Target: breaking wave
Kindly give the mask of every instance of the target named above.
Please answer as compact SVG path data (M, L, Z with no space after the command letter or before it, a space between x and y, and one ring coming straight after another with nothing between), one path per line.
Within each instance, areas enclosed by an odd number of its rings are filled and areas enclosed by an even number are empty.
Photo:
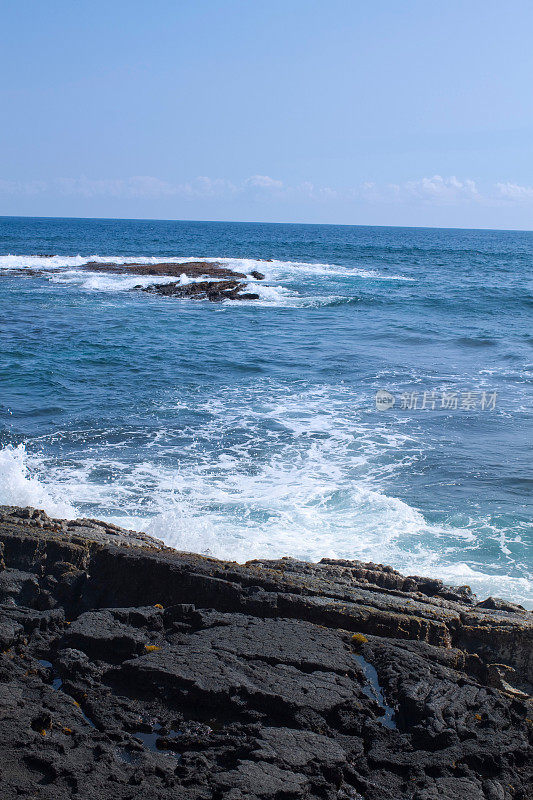
M37 255L29 256L7 255L0 257L0 269L7 273L15 270L18 274L41 275L56 285L88 291L112 293L131 290L135 288L175 281L176 277L163 275L153 276L94 272L85 266L91 263L112 263L118 266L135 263L150 264L162 263L177 264L200 260L210 263L220 263L235 271L249 275L254 269L262 272L265 277L262 281L249 279L247 291L259 294L259 299L230 301L227 306L243 305L290 308L332 306L360 301L351 294L360 282L414 281L405 275L383 273L362 267L344 267L332 264L243 258L213 257L133 257L92 255L88 256L49 256ZM320 279L342 280L346 285L346 294L338 294L338 285L331 285L332 291L324 293L324 287L319 288L314 283ZM204 279L200 277L190 278L182 274L181 283L188 283Z
M145 531L179 550L195 551L241 562L254 558L291 556L312 561L325 557L387 562L405 574L434 574L454 584L468 583L479 595L503 594L527 605L533 604L532 584L527 578L487 572L486 564L475 565L475 553L489 530L480 520L465 520L459 524L429 522L421 512L384 488L396 474L410 470L423 456L424 443L409 435L358 417L350 407L349 394L333 399L329 391L275 392L275 386L269 402L258 407L260 390L220 392L218 397L194 404L194 413L203 415L201 429L181 429L179 443L166 428L157 429L137 448L134 463L128 455L134 440L125 441L119 430L102 431L99 437L108 443L104 448L87 446L88 432L56 432L53 440L77 445L68 460L47 455L47 439L39 441L43 449L27 453L23 445L0 450L0 503L39 506L51 514L70 518L82 515L101 518L130 529ZM191 411L180 399L167 398L156 411L165 414ZM505 536L495 529L490 535L505 553ZM221 443L221 432L240 428L241 434Z

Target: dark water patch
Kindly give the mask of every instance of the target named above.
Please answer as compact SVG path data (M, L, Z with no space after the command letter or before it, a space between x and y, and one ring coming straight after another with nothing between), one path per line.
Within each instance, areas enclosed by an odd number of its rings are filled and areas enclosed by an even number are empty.
M82 706L79 706L79 710L83 718L90 726L96 730L98 730L98 728L96 724L87 716L81 707Z
M152 752L163 753L169 754L177 758L181 758L181 756L175 752L169 744L171 740L178 739L183 733L173 730L163 732L162 726L157 722L151 731L135 731L132 735L141 742L144 747Z
M52 677L51 685L53 689L57 691L62 690L63 684L62 678L60 677L52 663L45 659L39 659L38 663L45 668L51 671ZM81 707L79 703L75 701L84 720L94 729L98 730L97 726L86 714Z
M39 659L38 663L45 668L51 671L52 675L52 680L51 684L53 689L58 690L62 689L63 682L52 663L45 659Z
M384 713L379 719L380 723L385 727L392 730L396 730L395 714L394 710L386 704L382 688L380 686L377 672L374 666L367 662L362 655L356 655L355 658L361 669L368 683L362 690L366 696L373 700L375 700L382 709Z
M142 743L144 747L154 752L158 751L157 743L160 738L160 734L157 732L151 732L135 731L132 735Z
M472 337L464 336L456 339L456 343L463 346L472 347L489 347L496 346L497 342L493 339L486 337Z

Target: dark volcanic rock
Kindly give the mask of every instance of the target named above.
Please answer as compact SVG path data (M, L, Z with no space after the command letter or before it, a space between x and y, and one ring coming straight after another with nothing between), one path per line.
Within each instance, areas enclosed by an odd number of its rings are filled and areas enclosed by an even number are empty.
M154 539L94 520L58 521L35 509L0 508L0 797L51 800L138 800L334 799L339 800L531 800L531 750L532 614L493 598L476 606L472 594L429 579L403 576L383 565L326 559L315 565L287 559L236 564L174 551Z
M234 280L215 280L213 281L201 281L184 285L178 282L167 283L163 284L156 284L143 288L143 291L164 296L170 296L174 297L207 300L214 302L231 299L243 300L248 299L259 299L259 294L243 292L247 284Z
M235 272L218 262L191 261L180 263L168 263L146 264L140 263L118 264L111 262L106 263L96 262L88 262L83 268L92 272L101 272L119 274L128 274L162 276L173 276L178 277L184 274L191 277L209 276L219 278L229 277L240 278L246 277L244 273Z
M215 302L231 299L243 300L258 299L259 295L255 293L245 291L247 284L236 279L247 278L244 273L236 272L219 263L212 262L193 261L175 264L168 263L150 264L125 264L90 262L83 268L93 272L107 272L105 273L164 276L210 277L216 279L211 281L201 281L184 285L179 282L171 282L163 284L155 284L144 287L135 287L149 293L182 298L207 300ZM262 280L265 276L261 273L254 270L249 275L257 280ZM231 280L221 280L228 277Z
M180 263L167 263L145 264L141 263L119 264L112 262L90 262L79 268L90 272L163 277L180 277L184 275L191 278L207 277L212 279L184 285L176 281L144 287L139 285L135 287L149 293L175 297L216 301L231 299L244 300L259 299L259 294L245 291L248 283L239 279L247 279L247 275L233 270L218 262L192 261ZM13 268L1 271L0 276L9 277L15 276L24 278L41 276L50 274L44 269ZM265 275L253 269L248 277L258 280L263 280Z
M26 268L21 268L10 267L0 270L0 277L8 278L17 277L24 278L39 277L48 274L44 269Z

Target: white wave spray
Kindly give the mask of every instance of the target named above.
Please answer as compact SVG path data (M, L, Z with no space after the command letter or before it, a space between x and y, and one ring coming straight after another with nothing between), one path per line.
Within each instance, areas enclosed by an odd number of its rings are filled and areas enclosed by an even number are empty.
M178 549L204 553L241 562L253 558L291 556L314 561L323 557L360 559L387 563L407 574L437 575L454 584L470 584L477 593L504 595L529 605L533 602L530 582L524 578L487 573L484 565L471 560L478 545L475 526L441 526L429 523L420 511L383 490L381 484L397 471L407 469L418 457L424 445L399 431L363 419L351 405L351 393L333 398L329 391L278 392L271 386L270 401L260 403L266 392L256 387L248 393L221 392L217 398L194 404L194 411L205 415L200 429L184 430L180 445L165 428L155 431L139 452L135 464L111 443L93 452L82 446L79 459L60 460L45 455L27 454L22 446L0 450L0 503L38 506L55 516L96 516L131 529L144 530ZM169 398L157 410L176 413L187 407L181 400ZM246 433L221 445L221 432L239 429Z

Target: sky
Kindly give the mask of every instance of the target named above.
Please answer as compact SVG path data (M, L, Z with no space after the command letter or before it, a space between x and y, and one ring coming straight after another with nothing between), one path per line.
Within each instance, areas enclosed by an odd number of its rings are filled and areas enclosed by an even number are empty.
M46 0L0 0L2 22L0 28L0 215L142 218L533 229L533 4L528 0L257 0Z

